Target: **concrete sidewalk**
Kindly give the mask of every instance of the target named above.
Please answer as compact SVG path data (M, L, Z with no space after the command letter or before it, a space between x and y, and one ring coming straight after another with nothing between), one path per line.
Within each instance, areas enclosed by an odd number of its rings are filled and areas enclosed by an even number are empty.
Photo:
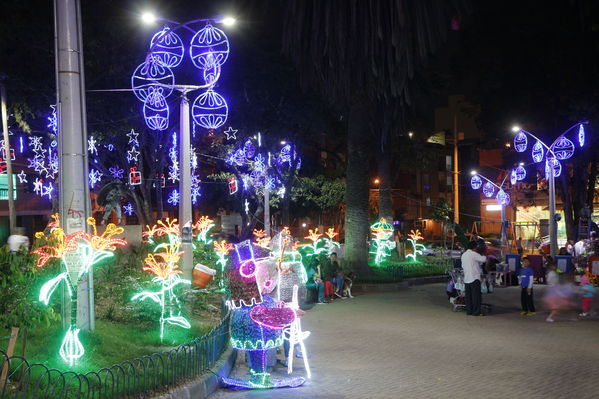
M211 398L429 398L466 398L470 397L493 398L599 398L599 384L595 371L599 365L599 319L577 320L574 312L560 316L555 324L544 322L546 313L540 312L535 317L522 317L519 313L519 287L498 288L493 295L483 295L483 301L494 305L494 313L485 317L474 317L450 311L442 283L408 288L392 293L373 293L314 307L303 319L303 329L313 331L307 342L313 376L302 388L255 391L218 390ZM247 371L241 357L233 374L243 378ZM536 303L540 309L543 287L535 286ZM296 359L294 372L302 376L303 364L301 359ZM274 374L285 373L286 369L279 367Z

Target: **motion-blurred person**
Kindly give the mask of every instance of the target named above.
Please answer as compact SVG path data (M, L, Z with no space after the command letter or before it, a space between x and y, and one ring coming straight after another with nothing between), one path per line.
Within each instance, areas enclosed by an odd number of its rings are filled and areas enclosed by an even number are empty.
M592 302L595 292L595 287L590 281L590 277L586 274L581 277L580 287L581 293L581 301L582 313L579 314L579 316L584 317L588 316L590 311L592 307Z
M12 235L10 235L7 241L8 246L11 253L15 253L23 249L28 252L29 248L29 238L25 234L25 229L22 227L17 227Z

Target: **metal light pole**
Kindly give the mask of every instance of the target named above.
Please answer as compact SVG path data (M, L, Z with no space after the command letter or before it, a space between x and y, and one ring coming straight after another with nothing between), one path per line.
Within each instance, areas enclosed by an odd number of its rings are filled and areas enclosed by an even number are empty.
M550 253L553 259L558 253L557 249L558 245L557 238L557 226L556 213L555 190L555 180L553 168L553 160L550 167L547 159L546 161L545 169L546 171L546 177L548 173L549 199L549 225L550 247Z
M183 256L182 257L182 270L185 277L191 280L193 267L193 251L191 239L192 213L191 184L191 159L190 152L191 148L190 131L190 112L189 101L187 97L187 91L184 87L181 91L180 112L180 128L179 139L180 147L179 151L180 155L180 174L179 189L180 193L179 208L179 223L181 231Z
M16 226L16 214L14 202L13 191L15 189L13 186L13 181L12 162L10 152L10 147L8 127L8 118L6 100L6 92L4 84L0 82L0 96L3 132L4 144L4 151L5 155L4 160L6 163L8 196L9 228L10 234L13 234Z
M90 204L88 182L88 163L84 72L80 0L55 0L55 48L58 101L57 113L59 134L58 133L60 170L60 209L61 225L67 234L87 229L86 219L90 214ZM77 326L85 330L94 330L93 283L93 269L90 268L89 274L81 279L78 288ZM71 312L67 310L67 317Z

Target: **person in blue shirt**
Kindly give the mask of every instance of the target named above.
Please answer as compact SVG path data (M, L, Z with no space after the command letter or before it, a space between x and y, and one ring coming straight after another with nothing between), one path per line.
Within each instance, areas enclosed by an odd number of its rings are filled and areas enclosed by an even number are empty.
M521 314L528 316L534 316L536 313L534 304L533 293L533 271L530 267L530 262L527 256L522 259L522 266L520 270L519 276L521 291L521 302L522 310Z

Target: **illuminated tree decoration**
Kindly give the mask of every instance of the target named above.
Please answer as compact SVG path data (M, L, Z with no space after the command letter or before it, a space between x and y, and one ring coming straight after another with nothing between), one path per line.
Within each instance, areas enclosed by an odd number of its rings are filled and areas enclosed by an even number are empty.
M172 93L175 82L175 78L170 68L161 62L159 58L151 55L149 55L145 62L139 65L134 72L131 79L131 86L136 97L141 101L145 103L148 96L153 93L158 93L166 98Z
M192 106L192 116L195 123L204 128L211 130L221 127L226 122L228 115L228 106L225 100L222 96L211 89L208 89L197 97Z
M144 117L146 124L150 129L159 131L166 130L169 124L169 108L165 97L160 92L156 91L149 94L146 98L143 109Z
M527 148L528 140L526 134L521 131L519 131L516 135L514 139L514 149L518 152L524 152Z
M492 183L488 182L486 182L483 186L483 194L488 198L492 197L494 195L495 189L494 185Z
M562 169L561 163L556 159L554 158L547 158L546 161L545 165L545 169L546 177L548 177L550 172L551 168L553 169L554 177L558 177L561 175Z
M151 40L150 47L151 54L163 64L170 68L177 67L182 61L184 54L184 47L182 41L179 36L168 27L164 27L161 31L156 33Z
M393 226L387 223L386 219L382 218L371 226L372 241L370 253L375 255L374 261L376 266L380 266L385 259L391 255L391 251L395 248L396 244L393 238Z
M412 245L413 249L412 253L407 255L406 257L412 259L415 263L417 260L417 255L421 255L422 251L425 247L424 245L416 243L418 242L418 241L423 239L424 238L421 234L419 230L413 231L415 230L411 230L410 234L408 234L409 239L408 240Z
M578 140L580 147L583 147L585 142L585 133L584 126L581 124L579 128L578 136Z
M497 203L503 206L507 206L510 202L510 197L508 193L507 193L502 189L500 189L495 198Z
M553 152L558 160L563 160L571 158L574 153L575 147L572 141L571 141L564 136L561 136L557 141L552 147Z
M521 165L520 165L516 167L515 171L516 179L519 181L521 181L525 179L527 174L526 171L526 169Z
M179 229L176 219L157 222L157 226L147 227L145 233L149 243L155 243L157 237L166 236L167 241L155 245L153 252L146 257L143 269L155 275L152 281L158 284L160 289L156 291L144 291L133 296L132 301L149 299L157 303L161 307L160 326L160 338L162 343L164 338L165 328L167 324L187 329L191 327L189 321L182 315L180 302L174 290L179 284L192 284L189 280L182 279L179 275L183 272L178 269L177 264L183 252L179 251L181 243L178 233Z
M479 175L476 174L471 177L471 187L476 190L480 188L482 185L482 180Z
M541 162L544 156L544 150L543 146L541 142L537 140L534 145L532 149L532 157L534 162L536 163Z
M227 59L229 54L229 42L224 32L208 23L205 27L198 31L193 37L190 44L190 55L193 63L197 68L205 70L221 67Z
M85 350L78 337L79 331L76 327L77 309L77 299L78 295L77 288L79 280L98 262L112 256L117 247L126 245L126 241L121 239L113 238L113 236L123 233L124 229L111 224L107 225L105 232L99 235L96 229L95 219L88 217L87 222L93 229L93 233L80 231L66 235L63 229L59 227L59 220L58 215L53 215L54 222L49 236L45 236L43 232L36 233L36 238L45 239L48 243L32 251L38 258L36 263L37 267L43 267L51 259L55 258L61 260L62 273L43 284L40 290L39 301L47 305L56 289L62 281L66 285L71 301L71 323L62 342L59 352L62 359L72 365L85 354Z

